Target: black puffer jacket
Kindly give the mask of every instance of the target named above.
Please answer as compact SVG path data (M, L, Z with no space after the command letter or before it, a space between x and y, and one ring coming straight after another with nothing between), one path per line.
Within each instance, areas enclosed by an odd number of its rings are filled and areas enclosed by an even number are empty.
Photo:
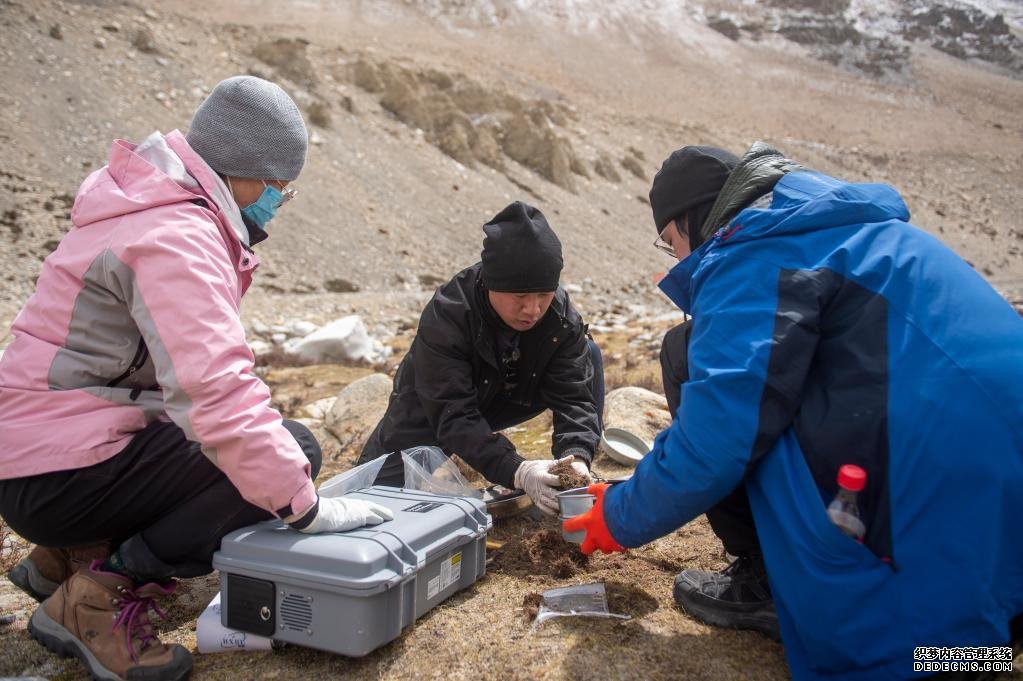
M440 287L421 315L417 336L397 372L388 409L363 452L362 460L417 445L437 443L449 454L457 454L490 481L513 488L515 472L522 460L507 437L495 433L483 415L500 409L502 399L522 406L543 404L554 412L553 454L557 456L572 448L591 458L599 440L598 414L590 386L594 371L587 346L586 328L563 288L558 290L548 312L535 328L519 336L518 383L510 395L503 392L504 370L496 352L494 330L480 277L479 262Z

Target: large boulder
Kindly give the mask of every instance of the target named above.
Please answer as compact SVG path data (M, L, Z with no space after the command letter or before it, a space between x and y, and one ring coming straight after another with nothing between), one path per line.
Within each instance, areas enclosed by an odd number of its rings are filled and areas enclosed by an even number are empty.
M353 462L357 458L369 436L385 412L392 389L392 380L384 374L376 373L360 379L350 384L341 391L324 419L324 427L340 441L340 457L351 458Z
M620 428L628 431L639 437L648 443L652 443L657 434L670 425L672 417L668 410L667 402L664 396L642 388L629 386L616 389L607 394L605 405L605 428Z

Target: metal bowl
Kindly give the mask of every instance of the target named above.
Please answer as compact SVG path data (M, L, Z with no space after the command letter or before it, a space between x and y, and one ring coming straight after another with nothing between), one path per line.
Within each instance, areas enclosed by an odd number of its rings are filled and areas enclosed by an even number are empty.
M501 519L519 515L532 505L532 499L521 490L511 489L496 484L485 488L483 492L483 498L487 511L493 519Z
M602 449L610 458L619 463L630 466L634 466L650 451L651 446L639 437L628 431L620 428L608 428L602 433L601 440Z

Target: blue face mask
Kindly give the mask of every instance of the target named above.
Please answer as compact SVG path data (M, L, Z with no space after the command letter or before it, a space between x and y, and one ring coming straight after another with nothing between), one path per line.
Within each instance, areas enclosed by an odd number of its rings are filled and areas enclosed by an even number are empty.
M250 220L258 228L265 231L266 224L274 217L277 209L282 203L283 195L281 191L274 186L264 183L265 187L263 192L255 202L241 209L242 215Z

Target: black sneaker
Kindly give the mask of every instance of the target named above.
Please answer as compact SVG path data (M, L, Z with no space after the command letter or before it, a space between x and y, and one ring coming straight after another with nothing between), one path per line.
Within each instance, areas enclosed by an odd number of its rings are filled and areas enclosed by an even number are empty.
M743 557L738 558L720 573L686 569L677 576L674 584L673 595L676 602L684 611L699 621L715 626L758 631L776 641L781 641L777 617L768 583L766 570L761 556Z

